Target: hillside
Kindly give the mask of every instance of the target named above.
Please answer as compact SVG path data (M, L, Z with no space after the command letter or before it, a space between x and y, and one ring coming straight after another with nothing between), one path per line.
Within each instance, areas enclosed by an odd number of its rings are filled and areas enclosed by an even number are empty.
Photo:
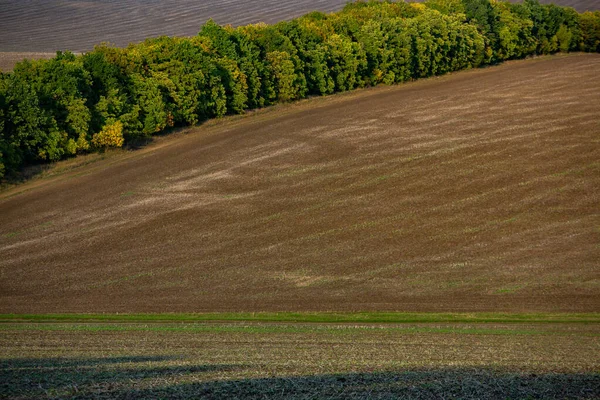
M2 194L0 201L0 312L26 312L335 310L472 311L597 311L600 305L598 262L600 258L598 223L600 196L600 119L600 54L543 57L397 86L310 100L196 128L143 149L84 166L54 178L34 181Z

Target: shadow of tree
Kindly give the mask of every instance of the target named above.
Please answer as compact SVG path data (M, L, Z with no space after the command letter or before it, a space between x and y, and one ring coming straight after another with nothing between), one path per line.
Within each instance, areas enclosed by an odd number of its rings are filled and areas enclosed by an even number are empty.
M182 377L190 375L219 371L230 371L245 367L236 365L200 365L188 364L183 359L176 357L152 356L129 356L125 357L89 358L31 358L0 360L0 398L111 398L118 395L124 396L127 390L144 380L155 378ZM182 361L174 365L152 365L152 363L177 362ZM117 393L111 394L115 389Z
M52 398L155 399L159 398L180 399L204 398L211 399L308 399L320 398L341 399L594 399L600 398L600 374L588 373L553 373L539 374L508 372L491 369L443 368L391 372L353 373L290 377L278 377L254 379L215 380L214 376L205 376L206 382L189 383L190 377L202 381L202 374L213 372L226 373L219 375L227 377L226 371L252 370L250 366L230 365L152 365L152 363L185 361L176 357L133 356L127 357L66 359L56 358L27 358L0 361L0 398Z
M501 373L491 370L437 369L435 370L342 374L298 377L257 379L174 385L144 391L112 393L115 398L166 398L181 399L198 398L221 399L362 399L367 398L374 399L600 399L600 374L533 374Z

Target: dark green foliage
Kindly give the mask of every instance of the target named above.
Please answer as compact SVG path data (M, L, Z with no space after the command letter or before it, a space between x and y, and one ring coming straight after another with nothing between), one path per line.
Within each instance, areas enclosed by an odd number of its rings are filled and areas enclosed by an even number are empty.
M313 13L303 18L289 22L279 24L278 27L283 35L289 38L293 45L296 49L298 58L303 68L302 72L307 86L301 88L310 94L321 95L332 93L335 89L335 85L327 64L327 54L324 42L326 35L320 28L323 28L322 21L327 17L322 14L317 13Z
M57 160L64 154L64 148L58 147L62 138L55 119L47 108L52 108L51 99L44 98L42 93L38 93L33 84L15 74L7 75L3 86L6 91L3 97L4 118L2 140L4 163L9 171L25 162L33 162L40 159ZM33 68L32 63L23 63L20 67L24 69Z
M541 54L562 51L576 50L579 42L581 33L579 25L579 15L574 9L566 7L560 7L553 5L542 5L536 0L525 0L522 6L524 17L530 19L533 24L531 31L532 36L536 38L537 45L536 52Z
M484 62L489 63L499 61L496 55L498 44L498 16L489 0L462 0L464 7L466 17L468 22L475 24L484 38L486 48Z
M300 18L270 26L261 24L236 28L219 26L211 20L202 26L198 36L191 38L161 37L122 49L101 45L81 56L59 52L53 60L19 63L11 74L0 74L0 178L27 164L55 160L90 150L93 136L119 126L126 141L145 138L174 126L194 125L207 119L313 95L322 95L380 84L390 84L532 55L575 50L600 52L600 12L579 14L571 8L540 4L537 0L525 0L522 4L485 0L427 0L423 5L400 2L361 1L348 4L340 13L328 14L314 12Z
M594 52L600 52L600 11L594 12L586 12L581 15L580 25L581 33L581 37L579 45L579 49L583 51Z

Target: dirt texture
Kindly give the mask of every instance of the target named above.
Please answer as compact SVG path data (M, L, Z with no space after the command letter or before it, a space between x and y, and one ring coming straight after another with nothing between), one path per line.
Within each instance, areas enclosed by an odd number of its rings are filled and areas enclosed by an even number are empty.
M88 51L101 42L108 42L121 47L133 42L141 42L147 38L165 35L174 36L192 36L197 34L203 24L211 18L220 24L230 24L236 26L262 22L273 23L294 18L313 11L331 12L340 10L348 2L344 0L264 0L256 1L234 0L160 0L122 0L118 1L94 0L0 0L0 51L11 51L52 52L58 50Z
M578 54L512 62L496 67L468 71L394 87L384 87L306 101L208 124L162 140L142 150L128 152L45 179L36 180L0 194L0 312L32 313L53 312L154 312L337 310L342 311L506 311L599 312L600 304L600 55Z
M47 53L41 52L0 52L0 72L7 72L12 71L16 63L20 62L26 59L32 60L43 59L48 59L53 58L57 54L51 52Z

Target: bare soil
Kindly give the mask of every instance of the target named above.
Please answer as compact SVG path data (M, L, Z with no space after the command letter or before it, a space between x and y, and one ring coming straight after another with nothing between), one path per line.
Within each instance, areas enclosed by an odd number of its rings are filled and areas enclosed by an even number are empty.
M348 2L344 0L265 0L255 1L233 0L169 0L157 1L137 0L106 1L98 0L31 0L27 1L13 0L0 0L0 51L54 52L58 50L88 51L101 42L109 42L122 48L132 42L141 42L147 38L165 35L174 36L192 36L197 34L203 24L211 18L220 24L229 24L237 26L260 22L273 23L294 18L312 11L332 12L340 10Z
M16 63L20 62L26 59L32 60L43 59L49 59L54 57L57 53L49 52L0 52L0 72L7 72L12 71Z
M226 119L168 137L140 151L126 152L0 193L0 313L91 312L312 311L504 311L599 312L600 303L600 54L580 54L524 60L393 87L384 87L317 99Z

